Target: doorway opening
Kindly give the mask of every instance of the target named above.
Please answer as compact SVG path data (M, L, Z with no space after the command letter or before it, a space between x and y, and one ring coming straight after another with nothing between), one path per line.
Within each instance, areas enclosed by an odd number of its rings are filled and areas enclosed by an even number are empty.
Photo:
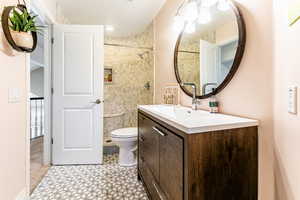
M29 118L30 142L30 193L32 193L49 169L50 163L50 159L47 155L50 151L48 143L48 138L51 138L51 133L49 127L50 119L47 115L49 114L48 109L48 105L51 100L51 96L48 95L48 86L50 89L50 84L48 80L50 69L51 47L48 43L51 41L50 26L43 18L37 9L36 10L33 5L31 12L38 16L35 20L36 24L44 27L37 32L38 40L37 47L34 52L30 54L30 90L28 95L30 99L29 104Z

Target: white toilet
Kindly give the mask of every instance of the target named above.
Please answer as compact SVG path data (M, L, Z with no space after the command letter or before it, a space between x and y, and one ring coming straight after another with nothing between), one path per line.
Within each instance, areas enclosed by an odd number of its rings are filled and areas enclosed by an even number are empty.
M117 144L119 147L119 165L128 167L133 166L137 164L136 154L135 152L137 149L137 143L138 131L137 127L134 127L130 128L124 128L115 130L111 132L111 137L113 142Z

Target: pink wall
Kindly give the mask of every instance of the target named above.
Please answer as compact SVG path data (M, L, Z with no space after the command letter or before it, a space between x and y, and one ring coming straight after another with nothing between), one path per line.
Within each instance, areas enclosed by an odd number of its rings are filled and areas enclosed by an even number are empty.
M287 16L289 3L295 2L295 0L274 0L274 39L275 43L274 58L274 133L275 143L274 147L275 159L275 177L277 200L296 200L300 199L300 155L299 157L300 149L300 116L287 113L287 106L288 102L287 93L289 86L300 86L300 60L299 56L300 48L300 39L299 35L300 31L300 23L299 21L291 27L288 26ZM298 95L298 106L299 102L300 96ZM300 90L298 90L299 95Z
M221 93L218 97L221 102L221 111L225 113L259 119L261 123L259 135L260 135L259 160L260 169L259 182L259 199L264 200L270 200L274 199L273 153L272 116L273 111L272 108L272 48L272 0L238 0L239 6L244 17L247 28L247 43L244 57L237 73L231 82ZM155 20L155 103L161 103L161 89L168 83L176 83L173 67L173 53L178 33L174 32L172 28L172 20L175 13L182 0L168 0ZM191 99L183 94L182 103L185 105L191 105ZM207 101L202 101L202 108L207 109Z
M26 92L26 77L25 54L16 53L9 47L3 35L2 29L0 27L0 92L1 96L0 101L0 134L1 132L0 148L0 199L7 200L14 200L20 192L24 191L26 184L25 164L26 160ZM19 103L9 104L8 101L8 88L19 88L22 93L21 99ZM16 3L14 0L1 0L0 7L1 8L5 5Z
M25 154L29 152L29 141L26 137L26 112L27 106L26 102L29 85L26 85L27 72L26 65L26 54L17 52L11 49L3 34L1 26L0 27L0 106L0 131L1 135L0 146L0 200L14 200L17 196L19 197L24 196L29 189L29 155ZM63 15L62 11L57 9L56 1L47 0L43 3L37 3L42 7L39 7L49 19L59 23L68 23L68 21ZM19 103L8 103L8 92L9 88L18 88L21 93L21 98ZM13 0L0 0L0 14L2 14L2 7L10 5L15 5L17 1Z
M300 183L300 147L298 143L300 139L299 130L300 130L299 115L288 114L286 110L287 104L286 92L289 85L300 85L299 50L299 42L300 21L292 27L287 26L287 6L290 0L286 1L274 0L274 28L272 21L272 0L266 0L238 0L241 9L245 19L247 28L247 44L244 58L236 75L228 86L218 97L220 99L222 112L237 115L259 119L261 121L260 134L260 190L259 194L261 200L274 200L274 172L275 176L277 200L295 200L300 199L299 187ZM26 144L25 140L26 120L26 84L25 54L15 53L8 47L0 30L0 108L1 112L0 119L0 131L2 135L0 142L0 199L14 199L24 188L26 184L25 167L25 160ZM178 6L183 0L169 0L155 19L155 79L155 102L160 104L161 89L166 83L176 83L173 67L173 52L178 33L172 31L172 19ZM14 104L8 104L8 91L10 87L19 88L22 92L21 102ZM191 99L183 95L182 104L190 105ZM16 1L10 0L1 0L0 7ZM274 115L274 133L275 143L273 146L273 126L272 119ZM202 108L207 109L207 101L202 101ZM274 32L274 60L272 56L273 45L272 40ZM273 162L275 167L275 173L273 170ZM273 156L273 150L275 154L275 160Z

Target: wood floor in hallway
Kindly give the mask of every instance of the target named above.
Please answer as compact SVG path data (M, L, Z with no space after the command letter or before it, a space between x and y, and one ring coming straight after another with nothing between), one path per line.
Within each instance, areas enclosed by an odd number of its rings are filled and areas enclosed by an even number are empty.
M47 172L49 168L49 166L44 166L43 163L43 137L41 137L31 140L30 147L30 174L31 178L30 183L30 192L32 193L34 189L35 189L42 179Z

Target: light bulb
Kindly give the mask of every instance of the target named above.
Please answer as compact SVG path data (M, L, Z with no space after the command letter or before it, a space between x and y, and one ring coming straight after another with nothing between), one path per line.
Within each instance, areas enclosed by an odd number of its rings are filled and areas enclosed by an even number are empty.
M219 2L217 8L221 11L225 11L229 9L230 8L227 0L219 0Z
M202 0L201 3L201 7L210 7L214 5L219 1L217 0Z
M181 31L183 29L184 25L184 21L183 17L177 15L177 16L174 17L174 21L173 28L175 31Z
M193 2L190 2L185 6L184 11L184 17L186 21L193 21L197 19L198 15L198 11L197 2L195 1L191 1Z
M209 8L202 8L201 7L199 16L198 20L199 24L206 24L210 22L211 20L211 14Z
M191 22L189 22L186 27L185 32L190 34L195 32L196 28L196 27L195 23Z

